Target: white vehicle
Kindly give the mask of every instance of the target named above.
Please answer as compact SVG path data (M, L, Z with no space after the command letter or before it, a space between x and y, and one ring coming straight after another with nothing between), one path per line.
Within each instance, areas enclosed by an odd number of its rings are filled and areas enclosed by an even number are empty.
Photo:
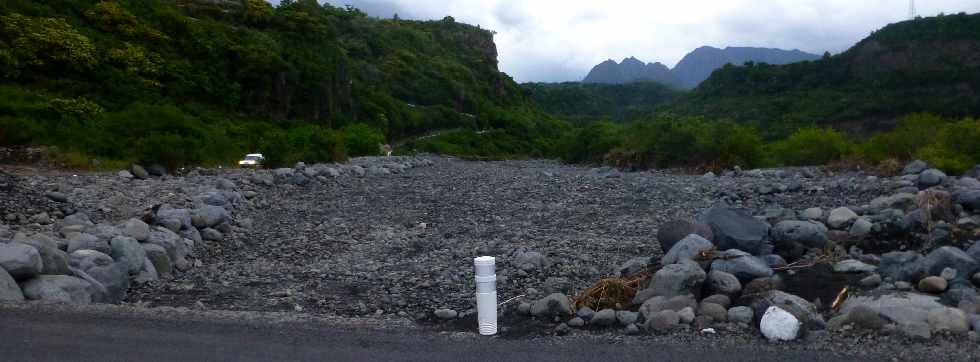
M239 166L243 168L260 168L264 160L264 155L257 153L254 154L247 154L244 159L238 162Z

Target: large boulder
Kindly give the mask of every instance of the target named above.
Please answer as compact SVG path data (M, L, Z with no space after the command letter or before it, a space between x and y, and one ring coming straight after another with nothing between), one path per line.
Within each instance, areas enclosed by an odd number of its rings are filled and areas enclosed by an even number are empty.
M70 253L80 250L93 250L108 254L112 251L109 246L108 240L103 240L93 235L86 233L76 233L69 239L68 244L67 252Z
M744 296L743 299L748 300L748 304L753 310L756 317L761 318L769 307L774 306L780 306L785 308L788 306L792 308L791 312L796 312L800 314L801 321L805 322L822 320L822 316L815 305L801 297L781 291L775 290L770 290L759 294Z
M21 288L26 299L61 303L88 304L92 302L91 283L73 276L61 275L41 275L26 281L21 284Z
M919 160L914 160L905 166L902 171L902 175L916 175L921 173L927 169L929 165L925 161Z
M193 219L191 211L187 209L175 209L171 207L161 207L157 212L155 217L158 224L162 225L175 232L179 231L182 228L189 228L193 227Z
M714 249L714 244L701 236L696 234L691 234L679 241L672 247L668 251L661 260L661 265L666 265L678 263L684 260L690 260L699 255L702 251L706 251Z
M847 207L840 207L830 211L827 221L828 226L835 229L843 229L849 227L852 222L858 219L858 215L854 211Z
M23 301L25 298L19 286L10 274L4 269L0 267L0 302L16 302Z
M35 248L41 256L43 267L42 274L55 275L63 274L66 275L70 273L68 268L69 258L67 253L59 249L56 241L45 237L41 233L31 237L15 238L15 242L29 245Z
M958 204L962 205L966 210L975 211L973 212L980 211L980 189L978 189L965 191L954 193L954 201Z
M917 181L920 188L926 188L935 186L940 185L947 179L947 175L941 171L937 169L929 169L922 172L919 176Z
M732 296L738 295L742 289L741 283L738 278L731 274L720 270L711 270L707 276L707 285L708 289L711 293Z
M106 245L108 245L108 242L114 237L122 235L122 233L119 229L114 226L104 223L100 223L86 228L85 233L94 236Z
M887 209L894 209L901 210L906 212L916 208L918 204L917 200L918 196L912 193L900 193L890 196L881 196L871 201L870 206L870 210L879 211Z
M800 221L791 220L779 222L772 228L772 239L778 243L779 241L799 243L809 248L822 248L826 245L827 239L826 235L828 230L822 223L814 221Z
M84 249L73 252L70 256L71 259L70 264L71 267L84 271L88 270L95 267L102 267L110 265L115 262L109 255L93 250Z
M892 322L901 325L907 325L915 323L927 323L928 314L931 310L944 307L939 301L939 297L916 293L906 292L896 292L894 293L850 296L840 307L840 313L845 314L850 313L853 309L862 306L869 308L883 316Z
M656 272L650 280L647 289L650 290L649 295L656 296L671 296L693 294L698 294L701 286L706 278L706 274L696 262L686 260L679 263L667 265Z
M728 273L733 275L738 278L741 282L746 283L754 279L772 276L774 272L765 261L746 252L736 249L728 250L720 254L716 260L712 262L711 269Z
M130 219L123 223L122 228L122 234L126 236L134 239L141 242L147 240L150 229L149 225L141 220L133 218L135 219Z
M99 293L93 293L93 301L103 303L118 303L125 299L130 283L126 264L116 262L106 266L95 266L83 271L100 284Z
M769 224L754 218L748 210L722 207L718 206L707 210L700 218L701 222L711 227L714 237L714 241L719 250L738 249L757 255L769 254L773 248L769 241Z
M205 205L192 211L192 222L194 227L201 228L214 227L228 219L228 211L221 206Z
M131 171L132 175L138 179L145 179L149 178L150 174L149 173L145 168L140 165L136 164L132 164Z
M686 220L672 220L660 226L657 232L657 238L660 244L662 252L665 252L673 248L674 244L692 234L696 234L707 240L713 240L713 233L710 227L706 225Z
M975 241L972 246L967 249L966 253L975 260L980 261L980 241Z
M166 249L160 245L152 244L142 244L143 247L146 254L147 258L151 263L154 269L159 276L164 278L169 276L172 272L174 265Z
M563 294L559 293L554 293L532 303L530 312L533 316L540 317L567 316L572 314L569 298Z
M624 263L616 269L616 273L617 277L626 278L632 277L648 270L653 259L652 257L634 257Z
M945 246L934 250L917 262L917 271L922 274L917 277L932 276L940 276L945 268L950 268L956 270L957 278L964 279L968 278L980 269L980 264L968 254L962 250L958 248L950 246Z
M146 244L152 244L161 246L166 250L170 260L176 263L184 259L188 255L190 251L180 236L168 229L160 227L157 227L150 232Z
M966 334L970 329L968 317L963 311L955 308L944 307L930 310L927 314L927 321L931 329L936 332L943 331L955 334Z
M894 281L912 281L913 278L920 274L918 271L918 263L923 255L911 251L901 252L897 251L888 253L881 255L878 272L881 276L886 278L890 278Z
M67 216L61 221L61 227L63 228L75 226L79 226L86 227L94 225L88 216L84 213L80 212L75 213Z
M141 269L138 274L133 281L140 283L144 283L159 280L160 276L155 267L153 263L149 258L145 258ZM165 251L161 253L165 255Z
M17 280L22 280L30 278L43 273L43 260L39 252L33 247L29 245L17 243L10 243L8 244L0 244L0 267L6 270L11 276Z
M126 266L128 274L137 274L142 268L144 260L146 256L144 249L137 240L131 237L121 237L112 238L110 244L112 253L111 256L115 261L122 263Z
M665 310L670 310L675 312L679 312L685 309L691 309L692 311L698 307L698 304L693 295L680 295L672 297L658 296L649 299L642 303L639 309L640 314L645 318L649 319L655 315L655 314Z

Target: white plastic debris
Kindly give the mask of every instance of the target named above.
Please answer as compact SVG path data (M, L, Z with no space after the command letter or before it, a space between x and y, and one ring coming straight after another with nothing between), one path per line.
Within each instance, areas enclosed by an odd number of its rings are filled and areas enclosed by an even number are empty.
M715 334L718 332L713 328L705 328L700 331L701 334Z
M760 329L763 335L771 341L790 341L797 338L801 327L801 322L792 314L776 306L770 306L766 311L763 316L760 323Z

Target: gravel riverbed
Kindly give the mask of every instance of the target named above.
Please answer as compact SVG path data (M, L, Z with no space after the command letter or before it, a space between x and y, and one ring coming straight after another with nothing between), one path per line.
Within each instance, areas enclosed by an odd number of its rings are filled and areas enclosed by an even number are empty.
M19 179L0 185L17 191L2 199L8 225L0 224L0 238L18 233L58 233L57 222L36 222L34 213L46 210L54 220L79 210L97 223L139 218L149 221L160 206L191 209L203 205L201 195L214 194L216 185L241 199L227 205L234 219L216 240L199 241L188 256L187 267L174 269L171 277L131 284L123 304L139 307L174 307L205 311L273 312L315 316L411 321L422 327L448 333L472 333L475 307L472 257L484 255L496 256L499 300L513 300L503 308L501 337L508 338L554 337L557 321L535 319L515 312L518 302L531 302L554 292L575 297L601 278L616 276L625 262L638 257L660 258L664 253L657 239L658 229L672 219L694 219L707 209L720 204L747 208L760 219L785 220L787 211L817 207L826 210L848 205L858 210L880 196L893 194L908 184L859 172L832 172L822 168L756 170L720 175L693 175L668 171L622 172L612 169L571 166L548 160L477 162L429 155L423 158L362 158L308 174L310 179L299 176L303 169L262 171L268 180L249 170L197 170L187 175L139 179L123 173L57 173L18 169ZM929 341L910 341L900 337L854 331L818 331L805 336L794 348L854 351L871 344L882 346L864 350L878 357L943 356L953 360L969 360L978 353L977 343L962 336L936 335ZM710 341L713 337L694 330L666 336L627 337L622 329L587 329L575 333L622 340L668 339ZM717 330L727 344L766 344L757 329L734 326ZM460 315L447 323L435 316L440 308ZM22 204L39 204L25 213L10 213ZM893 348L912 348L916 353L898 354ZM50 203L54 191L67 202Z

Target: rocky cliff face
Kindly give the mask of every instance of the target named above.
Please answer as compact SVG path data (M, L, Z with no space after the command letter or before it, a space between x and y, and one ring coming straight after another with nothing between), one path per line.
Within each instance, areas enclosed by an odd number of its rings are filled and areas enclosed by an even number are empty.
M807 60L818 59L817 55L807 53L797 50L788 51L777 49L742 47L730 47L723 49L705 46L697 49L686 55L673 70L660 63L650 63L646 64L632 57L624 59L622 63L617 63L612 60L608 60L594 67L582 82L591 83L620 84L639 81L653 81L684 89L692 89L709 77L713 71L727 64L741 65L747 62L759 62L773 64L787 64Z

